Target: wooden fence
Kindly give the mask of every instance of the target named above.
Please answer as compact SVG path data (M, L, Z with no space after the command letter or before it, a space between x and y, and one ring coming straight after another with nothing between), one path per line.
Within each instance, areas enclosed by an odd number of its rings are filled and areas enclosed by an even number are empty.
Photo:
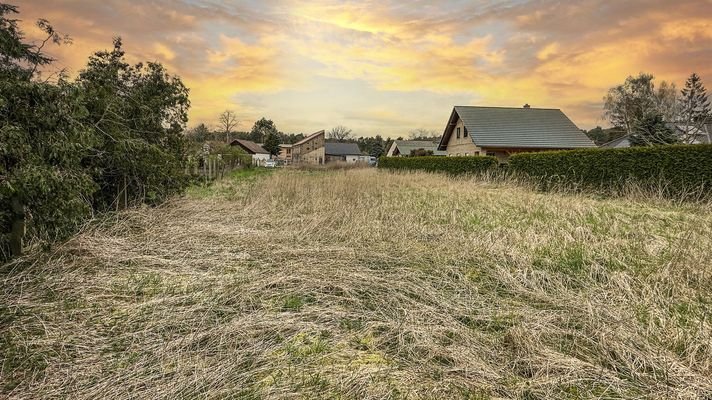
M197 158L193 157L189 157L185 172L189 176L201 178L207 183L213 180L222 178L225 174L237 169L251 166L251 156L229 157L225 157L220 154L215 154Z

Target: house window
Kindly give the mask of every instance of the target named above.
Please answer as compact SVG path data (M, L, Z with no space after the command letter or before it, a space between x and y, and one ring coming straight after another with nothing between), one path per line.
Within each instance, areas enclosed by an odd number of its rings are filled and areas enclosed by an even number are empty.
M461 128L459 127L457 128L456 129L456 137L459 139L461 136Z
M463 130L463 137L468 137L468 131L466 127L464 127Z

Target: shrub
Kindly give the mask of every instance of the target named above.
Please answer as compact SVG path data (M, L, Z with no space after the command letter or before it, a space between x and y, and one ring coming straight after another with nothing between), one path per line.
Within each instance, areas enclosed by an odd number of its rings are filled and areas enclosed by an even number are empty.
M495 168L498 164L496 158L485 156L455 157L433 156L423 156L421 157L380 157L378 165L379 168L398 170L422 170L430 172L445 172L451 174L466 174L481 173Z
M170 76L159 63L129 65L125 61L120 39L115 39L113 51L101 51L91 56L87 66L73 82L61 73L56 82L38 79L37 67L51 65L52 59L42 53L42 47L26 43L12 15L18 12L16 7L0 4L0 90L0 262L21 253L23 243L47 244L67 237L96 213L140 203L157 204L186 187L184 130L189 106L188 91L178 77ZM60 42L61 38L46 21L40 20L37 26L48 35L45 41Z
M646 187L662 189L664 195L677 197L703 194L707 197L712 191L712 145L672 145L668 146L635 147L619 149L588 149L534 153L523 153L512 156L509 160L509 167L513 171L536 180L546 190L554 184L559 184L609 192L625 189L627 185L634 184Z
M100 51L90 56L87 67L80 72L75 85L82 94L84 108L87 112L80 122L94 131L97 142L92 145L92 157L88 157L85 162L93 172L93 179L101 188L93 197L93 206L100 211L113 208L117 201L121 207L140 203L157 204L184 189L187 183L184 173L186 159L184 130L189 107L188 90L178 77L169 75L162 65L153 63L130 65L126 62L120 39L115 39L112 51Z

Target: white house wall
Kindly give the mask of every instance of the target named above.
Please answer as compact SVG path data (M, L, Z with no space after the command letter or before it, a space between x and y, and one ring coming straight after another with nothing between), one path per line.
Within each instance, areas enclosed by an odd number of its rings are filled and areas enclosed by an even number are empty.
M253 154L252 157L252 161L253 165L262 166L266 163L265 162L271 159L271 156L268 154Z

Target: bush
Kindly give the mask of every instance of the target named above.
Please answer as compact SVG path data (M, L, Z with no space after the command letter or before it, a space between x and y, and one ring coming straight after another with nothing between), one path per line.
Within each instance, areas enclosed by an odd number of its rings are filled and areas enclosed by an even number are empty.
M380 157L378 165L379 168L398 170L422 170L430 172L445 172L449 174L467 174L480 173L491 170L497 167L498 163L495 157L486 156L453 157L435 156L424 156L420 157Z
M628 185L633 184L662 190L664 195L676 197L698 195L709 196L712 192L712 145L671 145L667 146L635 147L619 149L590 149L516 154L509 159L509 167L514 172L535 179L545 190L556 184L608 192L622 190Z
M56 82L40 79L36 67L51 65L52 59L42 53L42 46L25 43L14 16L17 7L0 4L0 94L0 262L20 254L24 243L47 244L67 237L96 213L141 203L156 204L183 190L188 182L185 175L186 157L183 131L189 107L188 90L177 77L169 75L161 65L156 63L129 65L125 61L120 39L115 39L113 51L100 51L91 56L86 67L73 82L61 73ZM45 41L60 42L61 38L46 21L40 20L37 26L48 35Z

